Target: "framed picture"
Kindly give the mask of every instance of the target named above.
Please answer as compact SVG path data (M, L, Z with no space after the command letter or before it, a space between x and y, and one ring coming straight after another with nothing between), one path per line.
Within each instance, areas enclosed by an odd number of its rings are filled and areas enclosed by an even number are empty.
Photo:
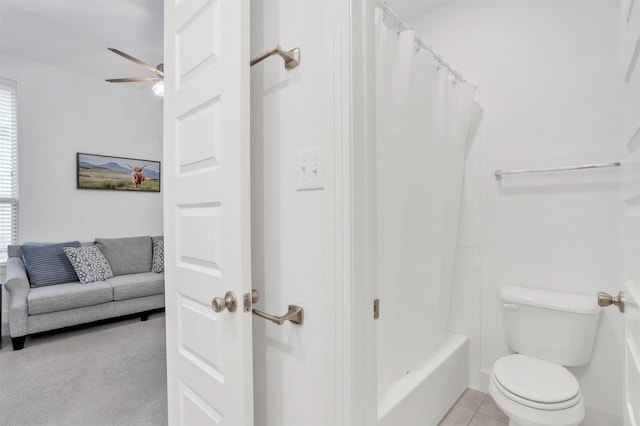
M86 189L116 190L135 191L160 192L161 182L161 169L159 161L155 161L127 158L81 153L77 153L77 189Z

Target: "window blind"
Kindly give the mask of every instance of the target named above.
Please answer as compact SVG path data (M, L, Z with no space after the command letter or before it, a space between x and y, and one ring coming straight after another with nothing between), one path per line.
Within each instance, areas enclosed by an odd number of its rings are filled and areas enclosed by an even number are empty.
M17 93L15 81L0 78L0 263L5 263L7 258L7 244L17 244L18 238L18 211L17 160Z

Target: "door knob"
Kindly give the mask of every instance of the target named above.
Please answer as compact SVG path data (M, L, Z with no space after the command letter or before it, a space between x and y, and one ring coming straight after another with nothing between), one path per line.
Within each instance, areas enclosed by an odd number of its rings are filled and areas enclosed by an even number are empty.
M224 311L225 307L230 313L236 311L237 307L237 299L235 293L231 291L229 291L225 294L224 298L220 297L215 297L212 301L211 305L213 310L218 313Z
M598 292L598 305L603 307L612 305L616 305L619 309L621 313L624 313L624 294L621 290L617 296L612 296L605 292Z

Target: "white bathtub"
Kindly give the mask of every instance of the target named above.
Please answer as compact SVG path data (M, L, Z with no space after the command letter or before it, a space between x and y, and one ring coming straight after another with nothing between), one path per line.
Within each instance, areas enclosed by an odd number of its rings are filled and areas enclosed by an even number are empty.
M417 369L407 374L379 395L378 404L378 426L419 426L436 425L446 414L467 387L469 382L468 357L468 337L461 335L447 332L437 350Z

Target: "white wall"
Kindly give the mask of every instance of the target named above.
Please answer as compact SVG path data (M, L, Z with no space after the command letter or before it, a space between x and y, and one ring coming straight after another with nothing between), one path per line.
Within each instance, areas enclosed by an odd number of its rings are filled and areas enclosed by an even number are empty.
M153 160L162 160L162 100L151 92L150 88L105 83L100 77L74 73L72 62L64 69L5 55L0 58L0 75L18 82L19 194L19 229L20 241L64 241L73 240L90 241L97 237L157 235L162 233L162 193L139 193L120 191L76 190L76 153L81 152Z
M480 171L481 229L480 267L482 271L481 290L481 389L486 390L487 375L496 359L507 352L498 292L501 285L512 283L592 295L601 290L616 294L621 285L618 197L618 171L613 169L560 174L508 177L498 184L493 176L494 169L545 167L617 160L618 68L619 7L616 1L573 2L560 0L548 2L527 1L511 2L453 2L412 23L418 32L471 81L479 86L484 114ZM606 309L602 315L592 360L588 366L573 370L580 382L591 422L599 413L614 419L621 411L622 321L616 309Z
M284 315L290 303L304 307L304 325L300 327L288 322L280 326L254 316L253 329L255 424L276 426L319 425L326 422L325 385L328 372L326 365L326 238L326 190L297 192L296 187L296 152L315 147L323 147L331 141L331 88L325 66L331 52L324 36L330 21L326 13L327 2L318 0L292 1L252 1L251 20L251 50L253 57L279 43L285 51L298 46L301 50L301 65L287 72L280 57L271 57L251 69L252 278L255 287L260 293L260 300L254 308L276 315Z

